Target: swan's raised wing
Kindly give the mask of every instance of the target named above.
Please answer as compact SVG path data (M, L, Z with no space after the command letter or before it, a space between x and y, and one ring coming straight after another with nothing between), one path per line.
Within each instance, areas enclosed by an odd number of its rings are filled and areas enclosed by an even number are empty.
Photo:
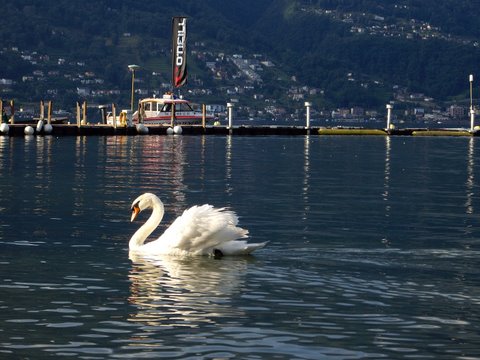
M182 215L175 220L172 224L158 240L166 245L168 243L169 247L188 252L192 254L206 254L211 253L213 249L236 239L248 237L248 231L237 226L238 222L238 218L233 211L222 208L216 208L207 204L200 206L194 206L184 211Z

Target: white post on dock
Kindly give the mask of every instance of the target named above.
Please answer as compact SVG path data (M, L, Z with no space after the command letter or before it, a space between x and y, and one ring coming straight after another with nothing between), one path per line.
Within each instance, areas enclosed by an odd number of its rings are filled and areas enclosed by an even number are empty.
M4 100L0 99L0 117L1 115L0 122L0 134L8 134L9 130L8 121L6 118L6 115L4 118L4 112L3 101ZM4 122L5 121L7 122Z
M12 100L10 101L11 115L10 122L12 125L15 124L15 111L14 100Z
M232 128L233 109L233 103L227 103L228 119L228 129L231 130Z
M53 128L51 124L52 115L53 107L53 103L50 99L48 102L47 115L47 125L46 123L43 127L44 134L51 134L53 130Z
M391 115L393 107L391 104L387 104L386 106L387 112L387 125L386 129L387 131L391 129L392 126L391 121Z
M308 130L310 130L310 114L311 102L305 102L306 112L306 127L304 127Z
M112 114L113 122L113 126L116 130L117 126L116 109L116 108L114 103L112 103Z
M171 105L171 121L170 125L172 129L173 129L175 121L175 103L172 102Z
M45 117L44 114L45 107L44 102L42 99L40 102L40 111L39 120L44 120Z
M85 101L83 102L82 111L82 119L81 121L82 125L87 125L87 101Z
M80 106L80 102L77 101L76 104L76 116L77 126L80 127L81 125L81 117L80 112L81 114Z
M204 104L202 104L202 126L205 130L206 124L206 105Z
M469 76L470 88L470 131L472 132L474 131L475 123L475 110L473 104L473 74L470 74Z
M39 119L36 126L36 132L39 133L43 130L44 125L45 113L44 115L45 109L45 105L43 100L41 100L40 103L40 112Z
M47 116L47 124L51 125L51 121L52 115L53 106L51 105L53 105L51 100L48 101Z

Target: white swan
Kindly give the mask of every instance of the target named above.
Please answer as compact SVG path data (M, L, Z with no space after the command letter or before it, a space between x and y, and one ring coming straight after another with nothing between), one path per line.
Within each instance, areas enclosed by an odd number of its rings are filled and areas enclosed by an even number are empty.
M131 209L132 210L131 221L135 219L140 212L147 209L153 209L151 216L135 233L130 239L129 248L131 252L149 255L212 255L216 256L229 255L244 255L264 247L266 243L249 244L245 241L237 239L248 237L248 230L237 227L238 219L234 212L223 208L215 208L210 205L194 206L184 211L165 231L157 240L144 243L147 238L159 225L164 215L164 206L161 200L155 195L151 193L145 193L133 201Z

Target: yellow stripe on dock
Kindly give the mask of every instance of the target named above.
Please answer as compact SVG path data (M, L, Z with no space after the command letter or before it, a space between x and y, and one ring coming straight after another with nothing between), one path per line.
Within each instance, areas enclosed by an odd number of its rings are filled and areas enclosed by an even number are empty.
M421 130L417 131L413 131L412 134L414 136L473 136L473 133L470 132L465 130Z
M319 135L387 135L387 132L383 130L379 129L351 129L345 128L347 129L335 128L321 128L317 131Z

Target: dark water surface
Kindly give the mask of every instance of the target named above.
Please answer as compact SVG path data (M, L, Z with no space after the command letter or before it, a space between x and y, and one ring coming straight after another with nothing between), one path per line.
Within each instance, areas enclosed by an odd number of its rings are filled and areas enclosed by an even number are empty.
M480 199L480 142L477 138L354 137L225 137L221 136L193 137L138 136L134 137L0 138L0 359L66 358L91 359L120 358L219 359L396 359L480 359ZM269 246L251 257L229 258L160 258L152 261L128 258L128 240L140 223L129 223L131 201L142 192L153 191L166 203L167 223L191 205L206 203L233 208L239 215L241 225L249 229L252 241L269 241Z

